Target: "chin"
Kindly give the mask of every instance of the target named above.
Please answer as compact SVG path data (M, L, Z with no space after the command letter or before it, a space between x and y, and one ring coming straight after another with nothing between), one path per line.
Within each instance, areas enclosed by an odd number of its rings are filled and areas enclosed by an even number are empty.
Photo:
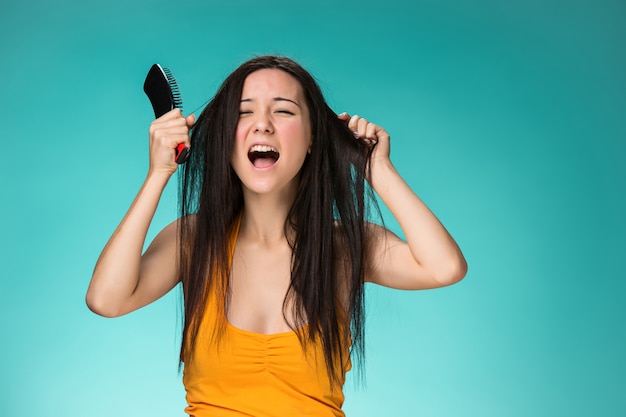
M293 181L287 184L278 184L273 181L262 181L255 180L246 182L242 181L244 191L244 195L248 193L256 195L262 195L266 196L275 195L285 197L297 192L298 186L297 181Z
M249 182L242 182L244 191L245 192L256 194L270 194L277 191L277 188L275 184L271 184L266 182L253 181Z

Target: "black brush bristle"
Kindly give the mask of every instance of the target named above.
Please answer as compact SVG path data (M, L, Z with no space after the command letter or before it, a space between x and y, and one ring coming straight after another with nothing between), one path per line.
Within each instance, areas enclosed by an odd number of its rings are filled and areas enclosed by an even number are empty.
M166 67L162 67L164 73L165 73L172 95L174 107L180 109L182 113L183 107L182 98L180 92L178 84L173 74L170 69Z

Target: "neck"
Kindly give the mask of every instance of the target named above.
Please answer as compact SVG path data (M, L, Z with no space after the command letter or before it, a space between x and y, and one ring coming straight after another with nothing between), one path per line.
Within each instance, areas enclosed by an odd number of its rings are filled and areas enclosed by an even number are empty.
M283 242L285 238L285 223L290 209L295 198L295 192L287 193L283 193L280 195L265 195L250 193L244 191L244 205L239 234L240 238L249 239L269 244L279 242Z

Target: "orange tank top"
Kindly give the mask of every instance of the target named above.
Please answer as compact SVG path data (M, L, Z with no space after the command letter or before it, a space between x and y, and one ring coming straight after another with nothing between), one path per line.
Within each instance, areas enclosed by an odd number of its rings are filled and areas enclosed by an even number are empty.
M226 321L225 331L217 342L211 342L213 328L218 318L217 300L215 296L209 298L190 360L184 366L183 380L188 404L185 410L192 417L233 417L237 416L260 417L344 417L342 406L344 399L342 388L346 373L351 367L350 360L345 364L340 385L331 386L325 363L323 350L319 344L310 344L304 352L295 331L268 335L256 333L237 328ZM236 226L230 242L232 248L236 239L238 228ZM347 346L344 357L349 358L349 350Z

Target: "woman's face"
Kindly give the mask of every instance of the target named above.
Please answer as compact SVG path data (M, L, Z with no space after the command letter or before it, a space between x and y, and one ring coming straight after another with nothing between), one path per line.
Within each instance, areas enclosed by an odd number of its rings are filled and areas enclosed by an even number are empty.
M242 182L245 190L259 194L293 192L297 190L298 174L312 144L310 117L301 85L294 77L278 69L263 69L251 73L244 82L235 137L234 150L231 163L235 171Z

